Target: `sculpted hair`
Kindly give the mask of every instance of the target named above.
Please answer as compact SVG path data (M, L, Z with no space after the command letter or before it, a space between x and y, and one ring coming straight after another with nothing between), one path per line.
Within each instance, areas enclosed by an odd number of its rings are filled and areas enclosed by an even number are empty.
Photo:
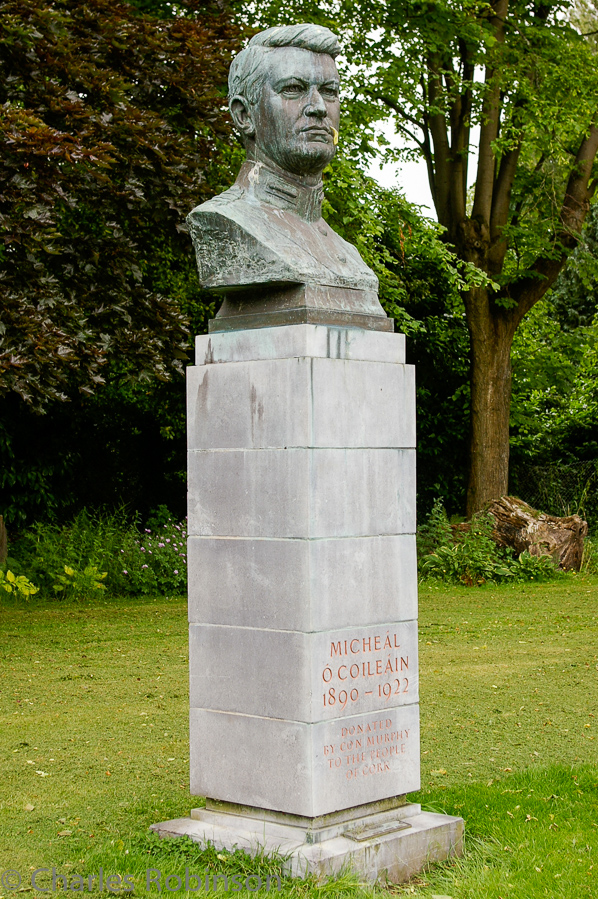
M282 47L295 47L329 55L334 59L340 52L340 46L337 36L328 28L313 24L297 24L299 25L273 27L259 33L252 38L246 48L235 57L229 70L229 100L236 96L242 96L252 105L257 103L264 78L263 65L266 54L274 49Z

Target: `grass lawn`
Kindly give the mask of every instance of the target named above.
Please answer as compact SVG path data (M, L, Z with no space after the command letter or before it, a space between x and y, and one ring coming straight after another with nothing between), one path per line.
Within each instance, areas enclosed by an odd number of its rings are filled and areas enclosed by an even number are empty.
M422 731L422 792L412 797L426 808L461 814L467 821L466 858L438 867L394 892L459 899L598 899L598 578L567 577L556 583L496 588L422 587L420 594L420 667ZM188 790L187 626L185 601L177 598L109 601L83 604L25 605L3 600L0 611L0 869L18 870L27 889L32 869L55 866L69 884L82 885L75 875L133 874L136 895L160 895L153 886L146 894L144 872L149 866L167 874L189 870L223 874L276 872L276 863L199 849L186 841L160 841L146 834L149 823L187 814L198 802ZM348 876L329 884L283 880L283 894L373 895ZM17 893L0 885L0 897L7 899ZM52 888L44 874L37 883Z

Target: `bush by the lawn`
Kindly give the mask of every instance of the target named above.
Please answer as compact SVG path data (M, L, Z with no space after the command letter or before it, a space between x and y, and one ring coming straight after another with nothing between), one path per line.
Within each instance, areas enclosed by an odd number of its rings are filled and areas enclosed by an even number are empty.
M140 528L121 513L90 513L84 510L71 523L64 525L38 523L22 534L9 551L6 568L21 577L25 577L39 588L41 598L88 598L103 591L107 595L179 595L185 593L187 576L186 521L174 521L165 507L161 507L150 519L146 528Z

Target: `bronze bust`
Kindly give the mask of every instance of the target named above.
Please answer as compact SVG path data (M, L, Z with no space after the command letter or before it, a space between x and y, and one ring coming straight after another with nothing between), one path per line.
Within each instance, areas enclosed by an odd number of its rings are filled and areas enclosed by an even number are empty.
M321 216L322 173L337 151L339 120L339 79L335 61L340 49L336 36L327 28L310 24L271 28L256 35L233 61L229 75L229 108L248 155L232 188L194 209L187 218L197 257L201 285L224 295L224 303L209 329L223 330L305 322L386 330L394 329L377 299L378 280L356 249L332 230Z

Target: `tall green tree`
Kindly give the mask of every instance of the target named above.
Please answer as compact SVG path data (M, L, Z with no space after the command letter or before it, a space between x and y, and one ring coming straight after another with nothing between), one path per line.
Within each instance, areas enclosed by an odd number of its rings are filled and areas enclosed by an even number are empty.
M596 184L596 156L598 149L598 69L592 43L566 17L572 6L565 0L466 0L329 0L325 4L297 0L290 4L271 3L261 14L268 23L314 19L340 32L344 42L354 127L392 116L411 153L423 157L439 222L460 258L475 265L488 279L463 292L471 349L471 425L467 509L469 515L508 489L512 341L519 324L554 282L579 238ZM467 202L468 171L474 149L478 159L472 210Z
M0 0L0 138L3 148L0 163L0 396L12 393L39 410L49 402L95 391L111 362L127 379L167 378L181 370L188 341L188 283L196 285L190 244L183 219L190 207L214 193L211 181L221 148L234 141L223 112L228 64L241 39L226 4L185 0L175 4L139 0L137 4L113 0Z

